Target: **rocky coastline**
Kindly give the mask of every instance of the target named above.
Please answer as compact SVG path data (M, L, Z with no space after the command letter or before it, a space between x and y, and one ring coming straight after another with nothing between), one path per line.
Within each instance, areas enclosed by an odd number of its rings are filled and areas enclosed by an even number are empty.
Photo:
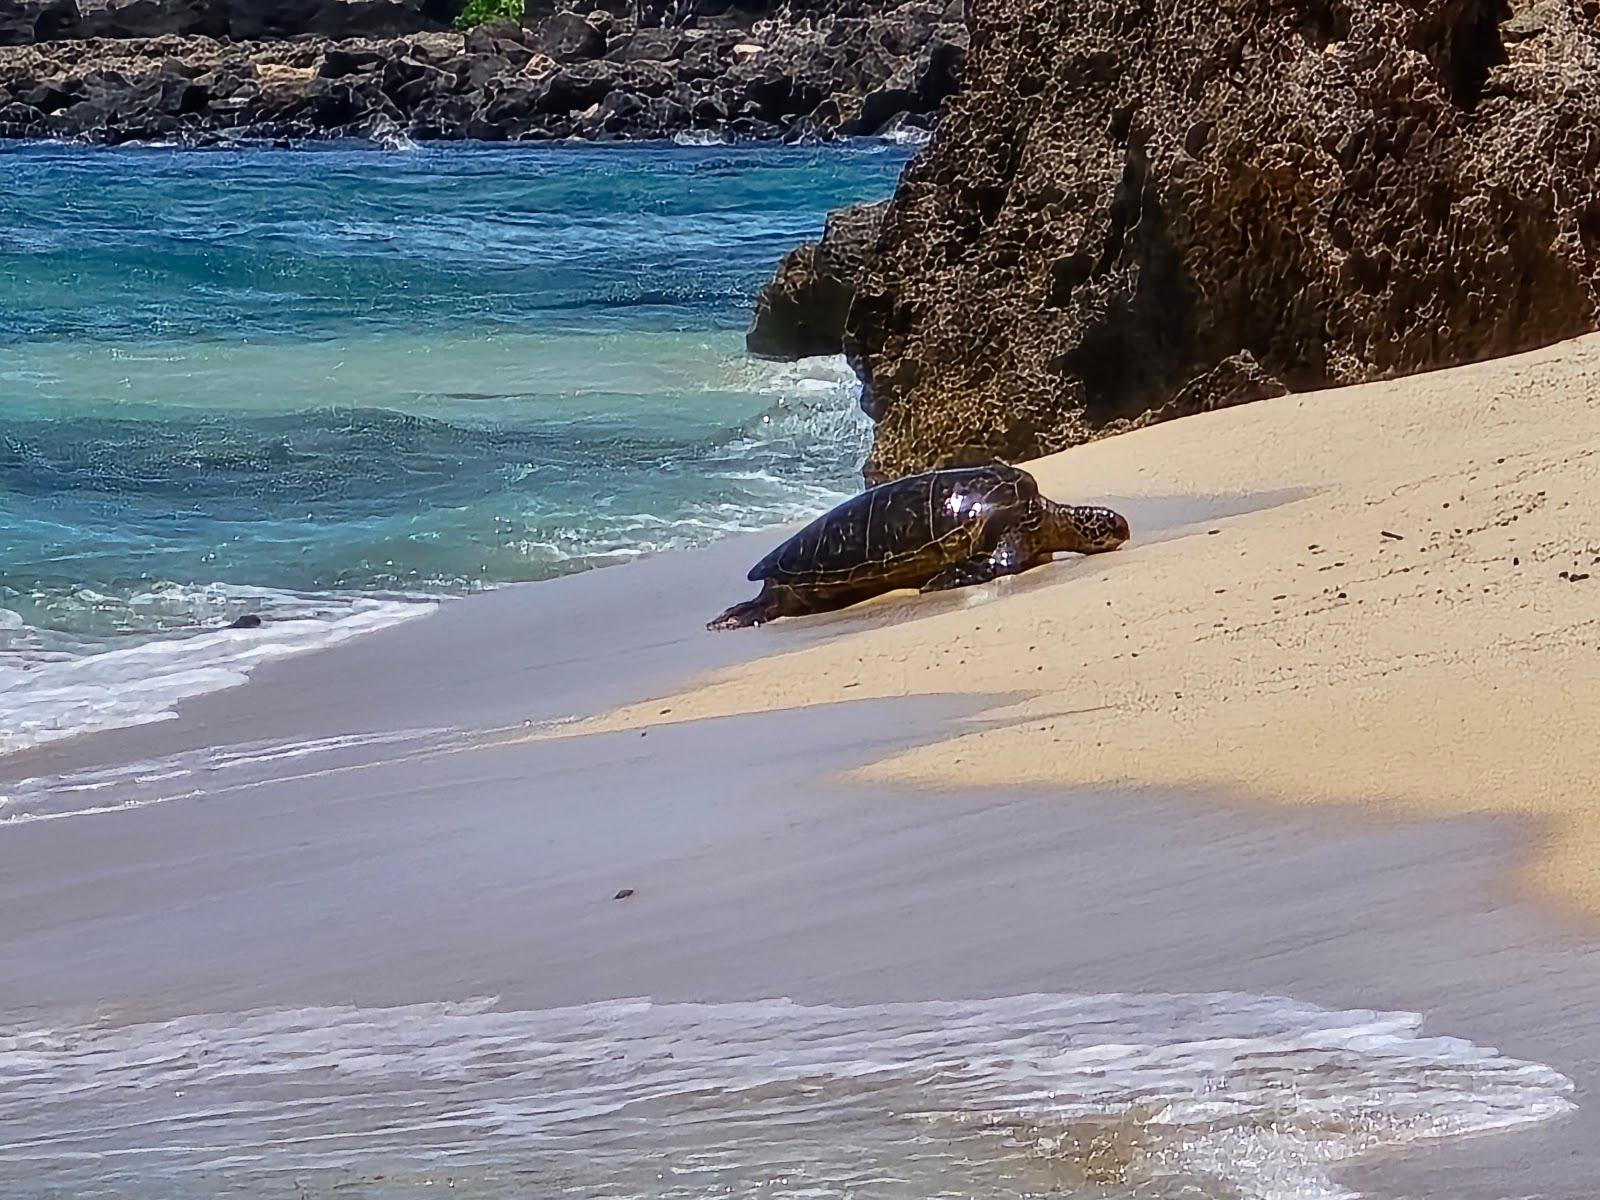
M746 348L752 355L790 361L814 355L834 355L841 352L844 330L858 277L865 271L869 256L874 252L887 202L852 206L830 214L820 242L804 244L787 254L758 295L752 321L746 336Z
M1225 5L1201 18L1192 0L979 0L962 88L946 107L934 142L907 167L857 279L842 342L865 386L864 407L877 423L868 480L924 469L951 446L976 445L1017 461L1137 424L1268 396L1388 378L1537 348L1600 326L1600 30L1593 5L1550 0L1303 0Z
M196 0L112 0L112 5L81 9L71 0L0 0L0 44L0 77L0 138L54 138L113 144L148 140L192 145L327 138L516 141L648 139L687 135L719 140L825 139L928 127L958 79L967 44L960 0L858 1L802 10L688 8L661 13L636 5L621 11L591 5L489 23L460 34L449 28L451 4L423 0L342 0L337 4L233 5Z
M455 32L460 0L0 0L0 137L213 144L357 137L383 141L812 140L940 128L886 205L837 214L821 243L789 253L761 295L747 342L752 353L783 358L845 350L864 385L863 407L877 424L868 480L920 470L954 446L981 447L1018 461L1124 429L1276 395L1368 381L1516 353L1600 326L1600 33L1591 6L1554 0L1304 0L1229 6L1197 24L1189 0L976 0L838 0L735 6L724 0L585 0Z

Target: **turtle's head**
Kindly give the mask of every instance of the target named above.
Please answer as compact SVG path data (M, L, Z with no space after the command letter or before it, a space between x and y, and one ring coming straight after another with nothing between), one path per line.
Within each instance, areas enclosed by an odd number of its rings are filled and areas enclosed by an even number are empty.
M1047 501L1044 535L1051 551L1090 554L1115 550L1129 540L1131 533L1128 521L1119 513L1106 507L1067 505Z

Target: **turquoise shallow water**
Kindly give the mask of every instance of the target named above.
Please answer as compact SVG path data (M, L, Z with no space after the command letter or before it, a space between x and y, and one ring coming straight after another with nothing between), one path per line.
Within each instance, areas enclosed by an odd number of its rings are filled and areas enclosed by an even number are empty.
M842 361L758 364L741 353L753 292L785 249L817 232L830 207L888 194L908 152L885 144L824 148L681 147L262 151L89 150L62 146L0 146L0 720L0 752L78 728L158 713L176 696L234 680L249 661L418 611L416 598L550 575L808 514L854 488L867 433ZM247 611L268 617L268 628L247 637L192 636Z

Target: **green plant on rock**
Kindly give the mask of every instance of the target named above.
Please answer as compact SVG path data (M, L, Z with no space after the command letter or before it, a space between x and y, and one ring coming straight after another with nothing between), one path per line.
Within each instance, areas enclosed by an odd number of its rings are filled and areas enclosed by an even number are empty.
M523 17L525 0L471 0L455 19L455 28L465 31L492 21L505 20L520 23Z

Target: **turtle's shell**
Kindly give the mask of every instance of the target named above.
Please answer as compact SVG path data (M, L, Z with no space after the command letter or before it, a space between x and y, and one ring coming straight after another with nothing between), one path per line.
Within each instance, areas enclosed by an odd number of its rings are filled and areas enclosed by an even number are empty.
M928 575L973 553L984 526L999 513L1037 501L1037 484L1027 472L1000 462L988 465L929 471L881 484L837 505L774 549L748 572L750 581L768 580L791 585L814 585L854 582L926 570Z

